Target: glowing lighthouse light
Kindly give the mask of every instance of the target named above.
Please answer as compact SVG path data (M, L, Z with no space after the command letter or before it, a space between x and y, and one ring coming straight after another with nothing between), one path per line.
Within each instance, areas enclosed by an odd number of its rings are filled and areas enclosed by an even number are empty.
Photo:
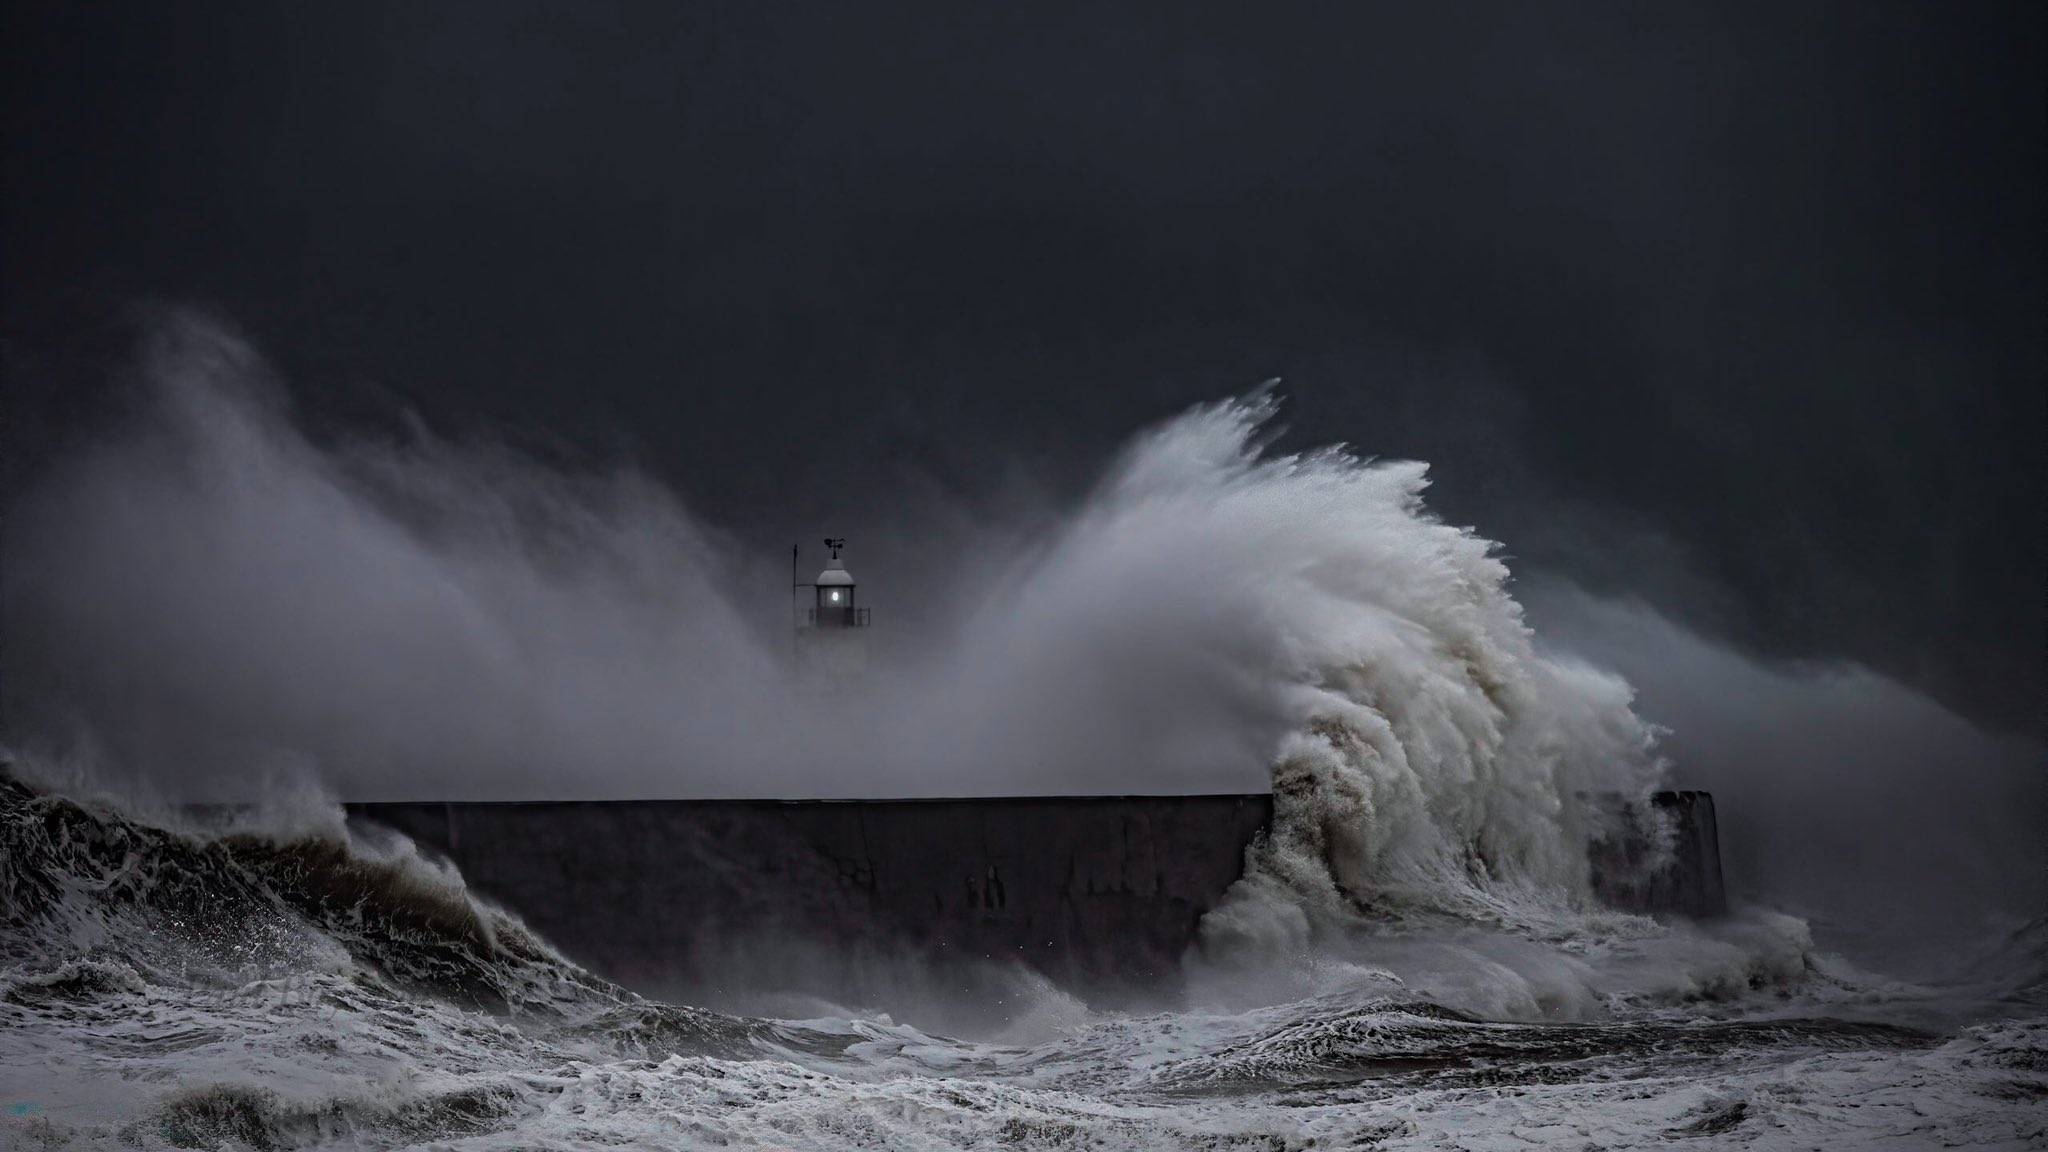
M826 538L824 542L830 553L825 569L808 585L796 582L793 589L799 593L809 590L808 603L799 609L796 622L798 652L806 671L835 677L858 674L866 668L869 610L857 604L857 584L839 556L846 544L844 538ZM793 549L793 564L799 560L798 552Z
M846 544L844 538L828 538L824 541L831 555L825 568L817 577L815 583L817 612L815 622L816 627L858 627L858 613L854 611L856 583L844 566L839 554Z

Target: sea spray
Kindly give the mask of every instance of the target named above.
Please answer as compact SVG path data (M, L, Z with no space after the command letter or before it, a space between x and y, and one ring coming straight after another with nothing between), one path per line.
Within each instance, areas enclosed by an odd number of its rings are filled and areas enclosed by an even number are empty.
M1535 650L1496 546L1429 513L1424 464L1366 460L1337 445L1295 454L1269 451L1279 400L1273 387L1195 408L1138 435L1074 511L1025 535L1003 528L1006 560L952 622L896 640L861 690L822 703L798 691L774 629L745 615L747 558L649 477L629 469L571 471L494 444L452 444L416 426L399 436L310 435L262 357L232 333L184 314L164 321L140 362L137 408L31 486L5 544L9 690L33 697L11 716L83 722L117 762L165 788L181 778L218 797L246 799L252 765L310 763L342 797L898 796L1274 790L1279 818L1236 897L1206 928L1217 943L1265 919L1327 930L1354 917L1430 910L1489 921L1523 922L1584 900L1586 844L1615 798L1641 797L1660 774L1650 737L1620 680ZM1252 912L1247 900L1290 900L1294 912Z
M1432 884L1419 873L1472 854L1514 877L1569 884L1575 790L1639 791L1649 774L1623 690L1593 674L1535 660L1493 546L1428 515L1423 465L1363 461L1336 447L1292 456L1264 452L1278 402L1271 388L1189 411L1138 436L1069 515L985 529L977 582L956 577L958 608L893 628L863 689L823 704L798 689L780 605L773 565L690 511L654 478L629 466L565 467L488 440L448 441L412 421L381 434L308 425L276 375L244 340L206 319L170 314L140 354L124 414L35 477L10 510L0 587L11 741L48 747L83 732L158 790L245 800L252 766L309 762L343 799L903 796L1254 791L1320 719L1355 732L1357 786L1372 833L1336 845L1353 880ZM891 589L865 588L888 620Z
M8 782L0 787L0 1070L11 1089L0 1138L84 1147L257 1146L1069 1147L1242 1148L1473 1143L1531 1130L1638 1146L1669 1136L1773 1133L1802 1145L1918 1134L2017 1146L2042 1131L2044 1028L2026 1019L1966 1029L1948 1042L1908 1028L1810 1016L1895 995L1809 970L1802 927L1781 917L1741 917L1710 935L1587 910L1583 852L1610 795L1639 796L1658 780L1656 752L1620 681L1534 649L1492 546L1427 514L1421 465L1264 451L1274 397L1260 393L1194 410L1140 437L1073 517L1022 546L964 627L914 647L846 728L790 709L745 628L676 623L695 600L654 591L670 559L718 549L663 497L618 499L502 454L489 463L430 441L388 448L404 464L369 483L376 453L308 440L281 417L214 428L203 404L185 442L115 440L40 491L36 530L9 540L8 624L33 623L52 689L84 684L92 721L169 686L216 749L260 743L312 753L337 789L408 777L426 787L572 777L581 786L752 784L742 743L866 782L864 754L916 769L893 782L959 791L1019 791L1019 784L1184 787L1218 763L1274 780L1278 819L1231 899L1205 922L1206 963L1239 984L1298 947L1313 981L1256 1009L1119 1017L1059 1004L1052 1038L1022 1046L959 1043L879 1019L746 1020L647 1001L588 973L399 844L369 844L302 812L274 830L192 831ZM731 643L778 729L733 737L754 711L679 710L704 725L664 723ZM147 744L152 763L246 784L247 760L181 761L184 750ZM331 601L264 580L304 572L346 574ZM2038 988L2038 932L2016 936L2023 990ZM143 545L198 527L167 572ZM456 640L432 662L406 663L418 635ZM292 548L264 553L257 536L288 529Z
M1536 651L1494 544L1436 519L1423 504L1427 470L1420 463L1364 461L1338 446L1302 454L1268 454L1260 444L1277 411L1274 393L1265 391L1195 409L1140 438L1022 587L1069 605L1081 572L1105 566L1158 601L1199 609L1177 617L1239 657L1232 667L1252 675L1245 714L1282 722L1264 754L1272 766L1276 825L1249 857L1247 878L1203 928L1213 946L1235 937L1334 929L1364 916L1430 911L1510 924L1586 903L1586 847L1621 801L1642 799L1662 778L1652 729L1633 713L1626 683L1586 666ZM1112 627L1116 640L1134 641L1129 623ZM1232 637L1228 622L1250 622L1251 633ZM1293 910L1258 906L1279 899Z

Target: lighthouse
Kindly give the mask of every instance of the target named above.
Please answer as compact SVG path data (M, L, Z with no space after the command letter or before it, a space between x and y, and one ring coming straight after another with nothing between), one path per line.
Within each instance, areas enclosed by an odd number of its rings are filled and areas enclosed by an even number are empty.
M839 555L846 545L844 538L824 538L829 555L826 567L808 584L793 580L797 653L804 673L831 680L847 679L859 676L867 668L870 609L857 604L857 584ZM799 550L792 548L793 567L799 562Z

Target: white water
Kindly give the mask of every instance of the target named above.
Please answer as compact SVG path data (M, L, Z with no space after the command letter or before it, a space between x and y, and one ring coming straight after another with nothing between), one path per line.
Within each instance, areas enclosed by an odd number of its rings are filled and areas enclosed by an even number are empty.
M1574 789L1642 790L1652 775L1644 735L1617 680L1532 655L1500 563L1483 540L1433 521L1421 507L1422 465L1361 463L1337 451L1271 459L1256 444L1275 402L1269 393L1193 411L1138 437L1079 509L1048 524L987 526L945 611L892 613L887 584L862 590L883 615L886 659L866 694L825 703L805 695L790 673L778 560L754 559L637 471L564 471L493 444L455 444L421 431L386 439L310 438L256 352L220 329L185 318L165 325L140 368L133 412L52 469L11 511L1 574L13 742L89 732L117 771L145 774L156 787L245 797L252 773L307 762L343 796L372 797L946 795L1257 790L1311 715L1346 724L1358 738L1327 799L1372 807L1371 868L1416 870L1473 848L1553 882L1571 848L1555 840Z
M0 782L0 847L6 848L0 941L0 1140L15 1148L1023 1148L1242 1149L1503 1147L1528 1142L1632 1147L1671 1138L1762 1148L1942 1143L2034 1147L2048 1121L2048 1031L2039 982L2018 1000L2012 983L1975 990L1977 1022L1930 1033L1873 1021L1960 994L1864 978L1814 956L1675 999L1664 983L1674 966L1758 954L1756 934L1784 927L1743 920L1714 929L1579 935L1573 947L1474 925L1379 936L1381 968L1326 955L1318 986L1263 1007L1219 1007L1212 984L1174 1013L1134 1016L1091 1011L1041 982L1030 1037L950 1040L867 1011L776 1023L654 1004L585 974L401 846L352 843L337 829L298 819L293 834L172 830ZM1576 966L1569 978L1616 986L1585 1022L1521 1018L1513 1004L1489 1014L1473 993L1500 983L1477 960L1527 976L1543 964Z
M1594 906L1583 861L1606 794L1642 795L1666 773L1624 682L1534 644L1492 545L1426 514L1422 465L1262 452L1270 392L1194 410L1137 438L1079 510L1018 544L953 626L901 646L871 695L826 703L797 696L771 638L733 590L752 568L645 477L564 475L507 452L432 440L319 445L296 428L247 349L215 332L181 328L158 355L143 416L44 481L8 542L6 613L69 715L104 736L123 785L250 791L256 770L299 762L341 789L482 795L582 792L837 794L1275 788L1277 825L1188 958L1183 1009L1138 1019L1103 1013L1025 976L987 982L1027 1001L1006 1034L963 1042L911 1028L918 1002L818 1005L820 1019L785 1025L652 1004L585 974L400 848L351 844L331 820L295 818L253 838L157 829L167 818L10 792L0 1053L7 1137L83 1146L1016 1147L1255 1148L1638 1144L1675 1136L1764 1147L1945 1139L2024 1147L2048 1129L2039 923L1937 984L1907 985L1835 960L1800 921L1755 908L1714 926L1661 925Z

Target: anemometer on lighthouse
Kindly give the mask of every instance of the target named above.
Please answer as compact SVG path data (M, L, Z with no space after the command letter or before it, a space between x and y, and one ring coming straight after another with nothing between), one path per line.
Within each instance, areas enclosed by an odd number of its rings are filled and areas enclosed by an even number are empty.
M811 583L800 582L800 545L792 547L792 580L797 650L805 671L836 677L858 675L866 668L869 610L856 603L857 584L840 558L846 539L829 537L822 540L830 553L826 566Z

